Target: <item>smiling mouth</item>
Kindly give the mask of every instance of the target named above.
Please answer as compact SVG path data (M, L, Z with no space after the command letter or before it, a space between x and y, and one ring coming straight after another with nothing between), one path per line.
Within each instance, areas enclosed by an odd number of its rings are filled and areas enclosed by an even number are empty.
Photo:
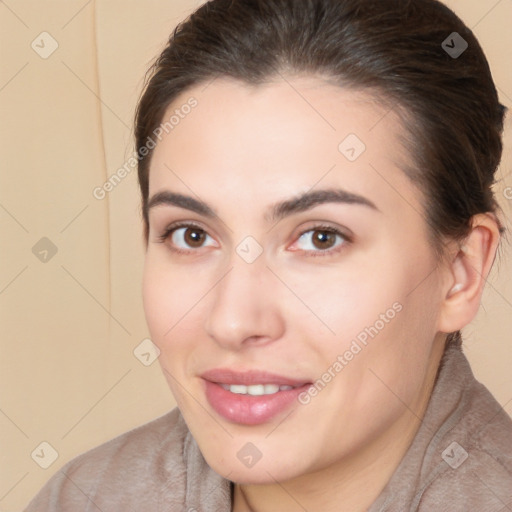
M228 369L216 369L207 372L202 375L205 397L211 408L219 415L229 422L241 425L253 426L272 421L275 417L286 413L296 402L301 393L307 390L312 383L265 372L257 371L236 372Z

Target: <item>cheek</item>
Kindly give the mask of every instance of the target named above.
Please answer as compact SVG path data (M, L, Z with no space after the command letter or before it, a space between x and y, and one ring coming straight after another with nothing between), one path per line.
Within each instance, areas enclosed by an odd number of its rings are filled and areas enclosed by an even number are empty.
M325 335L327 345L332 344L334 350L340 350L357 336L364 340L366 330L375 325L379 331L396 316L397 303L404 295L405 283L399 271L396 275L374 269L378 265L372 264L357 267L346 264L334 267L299 273L290 271L286 277L286 281L299 300L290 300L290 310L295 320L302 324L313 340L320 335ZM380 318L384 315L385 322Z
M168 280L166 272L150 254L146 255L144 268L142 293L144 310L147 323L152 337L152 341L160 347L161 343L166 331L170 326L170 313L173 309L173 305L168 293Z
M159 361L163 374L178 405L182 406L179 386L176 381L182 379L178 372L179 366L171 365L172 361L181 360L179 354L181 350L173 340L174 327L178 320L176 311L180 309L178 298L179 283L172 279L168 268L158 262L151 254L147 254L144 267L142 293L145 316L151 339L160 351Z
M350 355L353 350L350 346L347 355L353 359L343 371L346 387L350 391L352 404L358 411L371 411L378 417L384 418L394 407L397 413L403 409L403 403L411 404L425 384L436 334L436 316L438 306L434 298L437 282L435 273L424 279L420 287L415 287L421 273L416 269L401 266L399 273L403 276L399 279L390 279L382 284L387 286L386 293L365 303L363 310L372 311L372 315L358 313L359 333L343 339L343 343L361 348L355 356Z
M370 363L384 366L390 377L395 377L388 369L407 364L412 367L426 360L435 335L436 317L438 306L435 301L437 283L436 274L432 272L434 263L426 254L412 262L411 258L388 252L365 262L359 261L359 266L349 265L345 267L324 269L313 278L306 279L302 276L289 274L289 278L298 296L303 299L317 318L304 314L304 306L297 301L294 315L300 322L302 331L307 333L323 365L327 367L348 350L347 359L364 359L371 357ZM297 314L299 307L303 308L302 315Z
M187 312L200 300L204 287L196 277L193 271L186 271L170 265L163 256L147 254L144 267L142 296L146 320L154 341L162 351L167 342L172 338L173 331L187 322Z
M179 406L184 406L183 400L187 401L187 395L183 393L183 384L189 376L190 367L194 365L194 361L200 351L203 333L199 332L203 327L201 310L202 300L210 287L208 279L200 272L195 272L189 268L183 269L176 265L171 265L165 255L147 253L144 268L142 294L146 320L152 341L160 350L159 363L171 390Z
M412 411L416 410L416 401L425 384L435 331L434 315L436 306L433 300L428 304L424 297L432 293L431 287L435 287L435 278L425 281L416 293L411 293L410 274L413 270L403 266L395 277L388 276L382 280L379 293L372 293L369 284L357 286L355 282L342 293L335 295L333 287L329 289L339 309L331 318L331 325L336 332L336 336L325 336L315 341L313 330L308 330L311 345L317 353L317 360L308 353L308 359L315 362L318 393L303 397L305 407L310 408L305 421L311 421L310 428L323 431L319 437L344 437L346 444L340 450L355 446L384 429L406 411L404 404L408 404ZM321 426L317 424L317 417L325 418ZM326 415L324 411L336 411Z

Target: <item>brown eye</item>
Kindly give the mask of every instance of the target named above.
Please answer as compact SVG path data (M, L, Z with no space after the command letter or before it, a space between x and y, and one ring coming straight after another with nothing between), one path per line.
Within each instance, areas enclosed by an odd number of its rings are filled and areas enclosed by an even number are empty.
M195 228L186 228L183 237L185 243L191 247L199 247L203 244L206 237L206 233L202 230Z
M215 245L214 240L202 229L193 225L187 225L171 228L168 234L164 234L162 238L163 242L169 236L171 244L175 247L177 251L192 249L197 249L211 245Z
M315 247L319 249L329 249L335 245L336 241L336 234L330 231L320 230L313 231L312 242Z
M305 253L312 256L321 255L327 255L335 252L347 243L351 241L348 237L335 228L329 228L321 226L317 226L302 233L295 244L295 249L293 250L299 249Z

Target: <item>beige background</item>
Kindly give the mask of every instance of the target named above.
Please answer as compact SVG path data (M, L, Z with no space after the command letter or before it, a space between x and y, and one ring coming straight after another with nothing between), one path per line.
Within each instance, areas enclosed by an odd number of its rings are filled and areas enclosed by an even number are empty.
M132 352L148 335L141 305L142 239L135 168L103 201L94 198L91 191L124 164L132 152L132 117L146 68L162 47L175 24L200 4L199 0L87 0L36 1L8 0L0 3L1 64L0 75L1 142L0 227L1 231L0 304L1 345L0 350L0 512L20 511L43 483L69 459L81 452L168 411L175 405L157 363L145 367ZM512 352L510 336L512 321L512 262L509 245L504 244L501 262L489 282L477 320L466 329L466 350L478 378L489 387L503 407L512 414ZM489 58L502 103L512 108L511 0L451 0L447 2L475 32ZM509 229L512 210L511 152L512 148L512 120L507 116L506 152L496 189ZM34 245L45 236L57 247L57 253L43 262L31 251ZM32 42L39 53L51 49L50 36L38 36L45 30L58 44L58 49L45 60L31 46ZM51 462L49 448L38 448L41 442L49 442L59 456L46 470L37 465Z

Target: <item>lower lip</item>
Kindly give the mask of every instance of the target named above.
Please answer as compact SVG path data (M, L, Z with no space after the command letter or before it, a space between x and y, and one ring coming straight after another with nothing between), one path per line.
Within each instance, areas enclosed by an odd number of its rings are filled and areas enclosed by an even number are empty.
M312 384L306 384L302 386L288 390L280 391L273 394L256 396L245 394L236 394L224 389L220 384L215 383L205 380L206 388L206 397L212 408L220 415L226 419L234 423L249 425L255 425L263 423L269 420L285 410L297 399L298 395L309 388Z

